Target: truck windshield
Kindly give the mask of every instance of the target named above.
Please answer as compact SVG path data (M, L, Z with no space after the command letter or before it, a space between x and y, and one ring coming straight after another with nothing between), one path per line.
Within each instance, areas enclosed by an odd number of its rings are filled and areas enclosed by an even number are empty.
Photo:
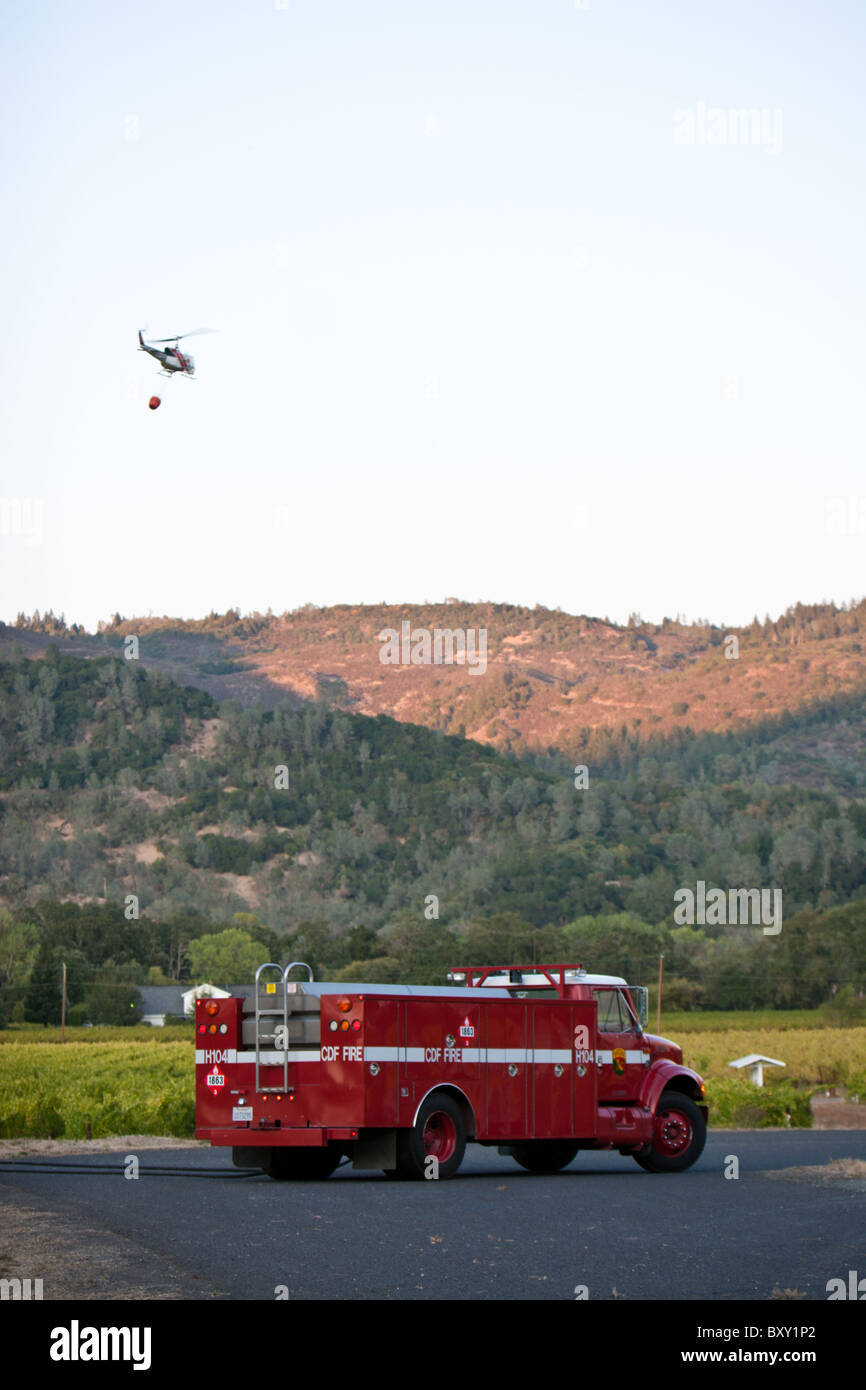
M600 1031L614 1033L636 1031L636 1022L618 988L594 989L593 994L598 1006L598 1027Z

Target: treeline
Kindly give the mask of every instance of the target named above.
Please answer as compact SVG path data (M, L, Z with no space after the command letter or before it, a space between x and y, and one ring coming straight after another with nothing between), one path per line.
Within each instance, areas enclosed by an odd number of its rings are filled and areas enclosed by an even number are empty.
M264 960L283 943L252 915L239 914L231 923L215 923L194 912L181 912L162 922L149 919L129 920L118 905L102 903L80 905L46 899L29 908L0 911L0 1027L16 1020L49 1024L60 1022L62 968L66 965L66 990L70 1021L115 1024L135 1023L140 1017L138 987L148 984L157 985L188 982L191 946L216 934L230 929L255 943L255 953Z
M538 604L532 608L500 603L466 601L454 598L422 605L336 605L323 607L309 602L294 610L241 613L239 608L228 608L225 613L212 611L202 619L124 617L118 612L97 624L97 633L109 638L145 632L238 639L253 636L272 626L296 626L307 639L323 625L341 637L368 636L371 627L386 625L397 611L417 624L467 628L485 626L502 630L518 625L542 635L545 642L569 642L589 632L617 631L636 648L642 643L654 651L653 637L667 633L694 638L698 646L719 645L730 632L749 642L797 644L801 640L826 640L866 633L866 599L840 603L793 604L776 618L755 616L749 625L721 627L701 618L689 623L679 616L651 624L634 612L623 626L601 618L570 614ZM54 635L85 634L80 624L67 625L63 614L57 615L50 609L28 615L19 611L14 624L15 629Z
M826 911L798 913L775 938L749 928L732 928L716 936L699 928L654 925L625 912L539 928L514 913L502 913L450 927L401 910L378 932L359 922L337 935L320 919L297 922L278 934L248 912L225 922L210 921L195 913L179 913L167 921L128 921L116 906L42 902L35 907L0 913L0 1027L15 1022L55 1024L60 1021L62 967L65 963L69 1023L135 1023L140 1017L139 986L208 983L223 986L249 984L259 963L303 960L312 966L316 978L359 983L444 983L447 970L463 965L511 965L547 961L581 962L590 971L624 976L630 983L648 985L654 993L660 956L664 956L663 1002L666 1009L796 1009L822 1007L829 1022L866 1024L866 903Z

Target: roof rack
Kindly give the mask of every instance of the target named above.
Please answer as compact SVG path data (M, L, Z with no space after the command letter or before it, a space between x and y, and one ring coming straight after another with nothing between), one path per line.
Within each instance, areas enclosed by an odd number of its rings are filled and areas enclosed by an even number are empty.
M586 972L580 963L551 963L545 964L490 966L458 966L448 972L447 979L454 983L465 982L467 986L474 988L488 986L510 988L548 990L552 988L562 997L567 986L580 983Z

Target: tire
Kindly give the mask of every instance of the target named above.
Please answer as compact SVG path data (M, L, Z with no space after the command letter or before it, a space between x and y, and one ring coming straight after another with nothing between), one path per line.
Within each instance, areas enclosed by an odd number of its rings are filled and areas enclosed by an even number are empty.
M579 1151L578 1145L569 1140L535 1140L513 1145L512 1156L519 1165L530 1172L541 1174L553 1174L570 1164Z
M412 1129L397 1132L397 1166L395 1176L399 1179L424 1179L430 1169L429 1160L432 1156L438 1159L438 1168L432 1168L440 1180L453 1177L459 1169L465 1152L466 1130L459 1106L448 1093L439 1092L431 1095L423 1103L415 1125Z
M654 1118L652 1141L633 1156L638 1165L650 1172L676 1172L685 1170L694 1164L702 1153L706 1138L706 1121L695 1103L685 1095L674 1091L667 1091L660 1097Z
M272 1149L270 1158L264 1170L269 1177L277 1181L297 1180L302 1181L320 1180L329 1177L340 1163L343 1153L339 1146L330 1145L323 1148L294 1148L284 1147Z

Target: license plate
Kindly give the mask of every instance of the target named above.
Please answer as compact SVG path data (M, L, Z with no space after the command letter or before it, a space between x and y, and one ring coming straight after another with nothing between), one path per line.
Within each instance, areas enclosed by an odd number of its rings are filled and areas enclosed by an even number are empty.
M234 1122L251 1122L253 1118L253 1111L252 1107L246 1107L234 1106L232 1112L232 1118Z

